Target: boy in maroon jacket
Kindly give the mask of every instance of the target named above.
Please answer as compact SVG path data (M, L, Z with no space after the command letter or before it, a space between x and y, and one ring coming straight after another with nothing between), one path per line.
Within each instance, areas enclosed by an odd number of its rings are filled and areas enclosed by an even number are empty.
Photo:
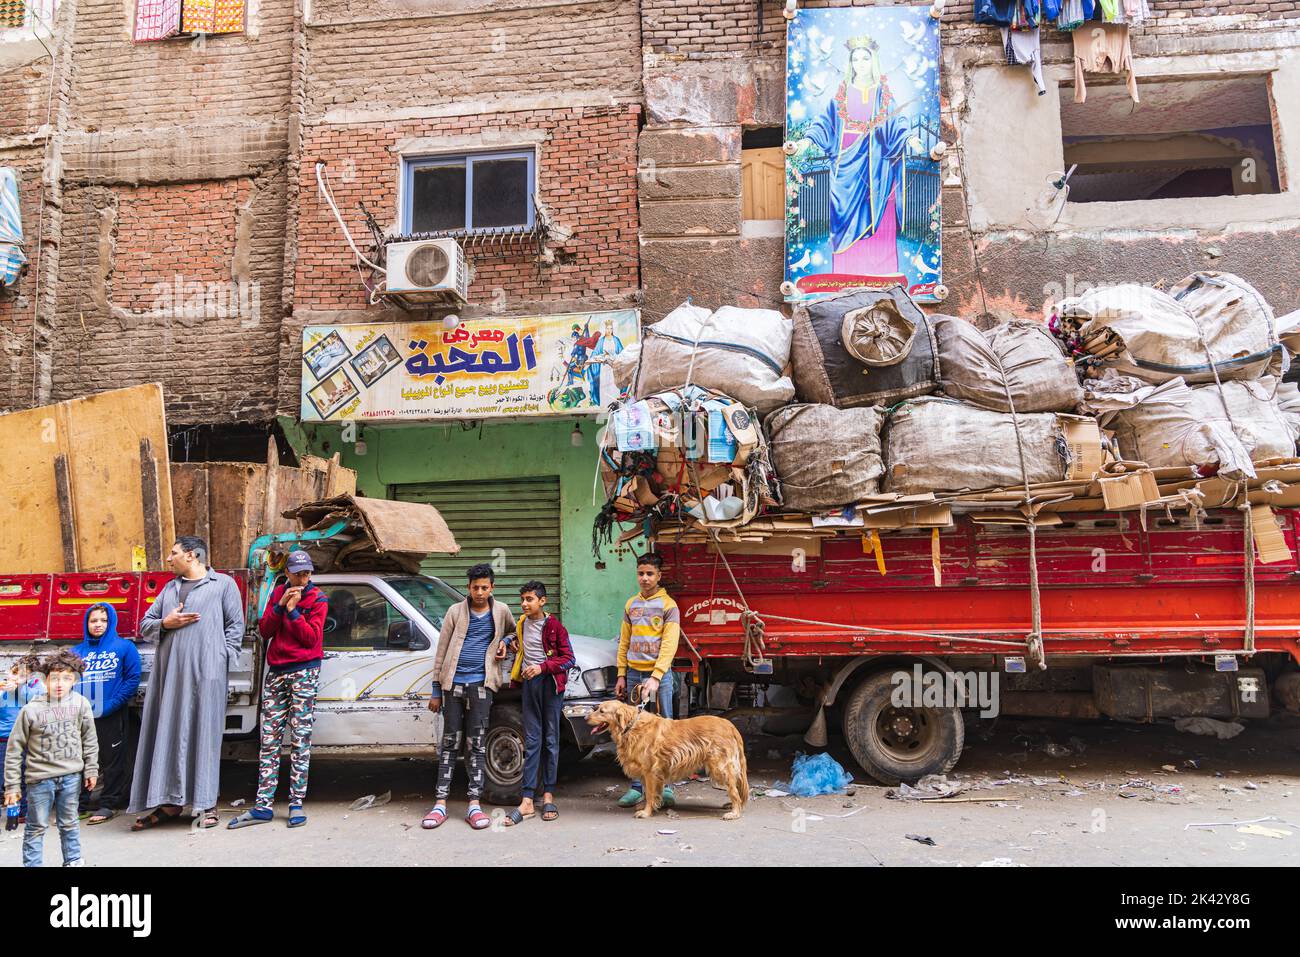
M520 588L522 615L516 622L515 657L511 675L512 683L522 681L525 754L521 805L507 814L507 826L513 826L535 815L534 798L540 767L543 787L542 820L555 820L559 815L553 793L558 771L561 713L568 671L576 662L567 631L557 619L544 611L546 588L542 582L533 579Z
M323 632L327 614L327 598L310 580L314 568L310 555L301 550L290 553L286 564L287 582L275 586L258 628L266 642L267 671L261 704L259 773L257 794L253 807L230 821L227 827L235 829L272 820L274 798L278 782L281 748L286 722L291 736L291 764L288 827L299 827L308 821L301 808L306 794L310 756L310 742L323 648Z

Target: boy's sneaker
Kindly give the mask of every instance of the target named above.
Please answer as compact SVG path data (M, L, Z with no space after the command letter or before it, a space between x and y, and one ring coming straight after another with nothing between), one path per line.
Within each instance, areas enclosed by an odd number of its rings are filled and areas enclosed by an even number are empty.
M84 859L77 859L70 862L64 862L63 867L84 867Z
M633 807L638 804L643 800L643 795L641 791L634 788L630 788L618 801L618 806L624 808Z

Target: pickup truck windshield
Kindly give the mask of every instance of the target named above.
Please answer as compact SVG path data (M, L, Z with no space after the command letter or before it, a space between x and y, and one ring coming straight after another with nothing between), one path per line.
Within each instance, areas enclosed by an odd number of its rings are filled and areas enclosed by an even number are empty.
M387 579L388 584L419 611L436 628L441 629L444 616L450 607L461 600L463 596L450 587L437 580L421 576L417 577Z

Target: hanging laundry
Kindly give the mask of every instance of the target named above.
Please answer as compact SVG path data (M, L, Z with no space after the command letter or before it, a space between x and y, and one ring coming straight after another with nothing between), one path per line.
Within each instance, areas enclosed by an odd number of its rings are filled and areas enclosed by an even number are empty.
M1057 18L1057 28L1064 31L1073 31L1093 16L1095 9L1094 0L1062 0Z
M212 34L244 31L245 0L183 0L183 31L187 33L205 33Z
M1012 30L1005 27L1001 29L1003 46L1007 65L1029 65L1033 79L1040 97L1046 93L1046 88L1043 80L1039 30L1036 26L1031 30Z
M1085 72L1105 74L1119 74L1127 71L1127 89L1134 103L1140 102L1133 65L1128 24L1110 24L1100 23L1074 32L1075 88L1074 103L1086 102Z
M0 29L20 28L24 25L26 5L25 0L0 0Z
M1123 22L1122 0L1097 0L1101 21L1108 23Z
M23 241L17 174L12 168L0 167L0 286L8 286L15 282L27 260L22 247Z
M134 37L135 42L155 41L175 36L180 32L181 10L181 0L138 0L136 14Z
M1040 11L1039 21L1042 23L1057 19L1061 11L1062 4L1062 0L1040 0Z
M1139 23L1150 17L1150 12L1148 0L1123 0L1123 7L1126 21L1133 24Z
M975 22L1016 28L1017 22L1032 25L1037 22L1039 15L1039 0L975 0Z

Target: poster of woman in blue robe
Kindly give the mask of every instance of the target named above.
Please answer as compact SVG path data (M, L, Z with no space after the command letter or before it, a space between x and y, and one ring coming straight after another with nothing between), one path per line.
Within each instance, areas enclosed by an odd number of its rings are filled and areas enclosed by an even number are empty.
M855 287L905 286L916 299L931 299L940 277L940 166L929 154L939 137L938 59L939 51L937 22L928 16L928 7L868 8L799 10L789 28L787 60L786 266L787 298L792 301Z

